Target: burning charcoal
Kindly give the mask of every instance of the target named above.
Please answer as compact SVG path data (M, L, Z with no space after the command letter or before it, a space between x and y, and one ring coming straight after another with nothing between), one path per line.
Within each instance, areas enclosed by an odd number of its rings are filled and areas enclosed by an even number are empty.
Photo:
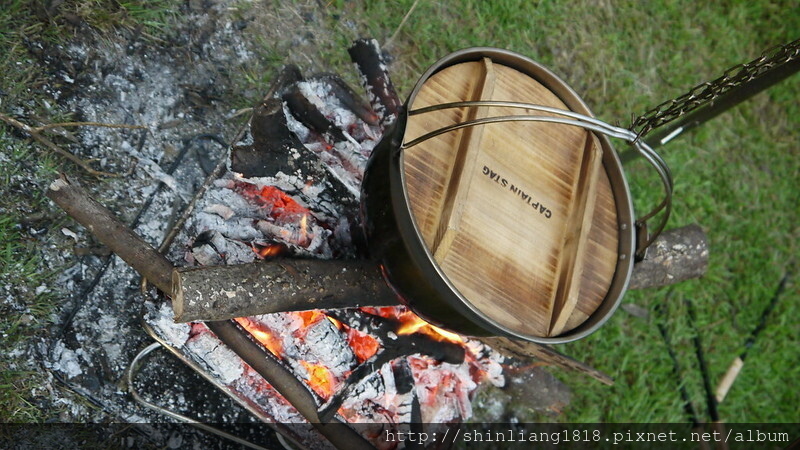
M345 339L336 327L328 319L322 318L305 328L304 345L306 349L305 354L317 362L322 363L327 367L336 378L342 378L356 363L356 359L352 350ZM325 316L320 313L321 318Z
M373 39L359 39L348 49L351 59L355 64L362 76L362 83L370 96L370 102L373 108L381 117L381 123L385 125L392 123L399 113L402 103L397 95L390 78L377 41Z

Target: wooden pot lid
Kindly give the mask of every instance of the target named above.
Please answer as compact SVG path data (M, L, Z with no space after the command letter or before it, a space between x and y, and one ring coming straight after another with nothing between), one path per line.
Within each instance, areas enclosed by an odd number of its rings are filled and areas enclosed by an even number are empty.
M594 133L572 125L537 122L508 121L464 128L436 136L404 150L402 163L410 209L423 241L443 273L471 307L504 328L521 335L548 337L561 335L583 323L602 304L608 292L618 261L618 231L617 210L611 184L603 163L603 148ZM468 100L489 100L525 102L568 110L556 94L529 75L486 57L478 61L463 62L444 68L423 81L408 105L410 111L429 106ZM404 138L405 143L443 127L473 119L511 115L532 114L529 110L492 106L451 108L409 116Z

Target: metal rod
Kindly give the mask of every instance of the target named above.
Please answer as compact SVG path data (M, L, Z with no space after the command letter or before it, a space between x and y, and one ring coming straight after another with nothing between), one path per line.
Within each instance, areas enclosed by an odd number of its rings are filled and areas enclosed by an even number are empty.
M158 348L163 348L162 344L158 342L154 342L137 354L131 362L126 371L126 379L128 391L136 401L145 407L158 413L169 417L181 422L189 424L197 428L220 436L247 447L258 450L269 450L261 446L240 438L217 428L210 426L195 419L188 417L152 403L140 395L134 386L133 382L141 367L140 361L146 356Z
M750 350L755 343L758 336L766 326L768 318L774 309L780 297L784 290L790 275L788 271L780 281L779 285L770 301L760 317L758 325L753 330L744 343L744 350L734 360L717 386L715 393L715 397L718 403L722 402L739 373Z
M685 386L682 374L683 370L677 357L670 337L667 329L663 322L666 320L666 315L663 309L663 305L671 298L674 291L670 290L667 294L662 302L656 304L655 311L659 317L656 324L662 337L673 365L672 369L673 374L677 381L679 393L684 404L684 410L692 424L692 428L698 428L701 424L698 418L697 412Z
M351 449L374 450L374 446L350 426L336 417L329 423L323 423L318 416L317 409L321 402L318 396L311 391L303 382L297 379L292 371L270 352L249 338L247 333L233 320L205 322L206 326L223 342L267 381L308 420L311 424L316 429L338 449Z
M697 127L723 113L794 74L800 71L800 58L794 58L782 64L776 65L749 81L717 96L714 100L699 108L658 127L644 139L647 144L653 148L663 145L688 131ZM634 159L638 154L630 149L620 154L621 162L626 163Z

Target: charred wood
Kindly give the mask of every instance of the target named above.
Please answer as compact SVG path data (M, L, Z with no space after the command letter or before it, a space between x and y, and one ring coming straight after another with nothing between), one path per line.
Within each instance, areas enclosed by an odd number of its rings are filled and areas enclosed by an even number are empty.
M341 130L330 120L323 114L319 110L309 99L304 96L298 86L294 85L283 94L282 98L293 117L308 128L324 136L325 140L331 144L348 140Z
M333 74L324 74L312 77L308 81L318 81L324 83L330 88L331 92L339 101L341 105L355 114L359 119L368 124L375 126L379 124L379 117L347 83L337 75Z
M477 337L476 339L493 348L505 356L516 359L526 360L532 357L547 363L583 373L607 385L613 385L614 381L610 376L584 363L562 354L545 345L502 337Z
M250 124L250 133L252 137L252 144L246 145L233 145L231 152L231 170L241 174L247 178L272 176L279 172L287 174L294 174L304 162L308 165L308 159L296 159L292 156L297 154L297 150L304 148L302 142L289 130L280 100L271 98L254 108Z
M273 98L280 98L287 89L299 82L304 80L302 73L298 66L291 64L284 66L281 71L273 82L268 92L264 98L265 101Z
M373 39L360 39L355 41L348 51L352 60L361 74L364 87L368 92L373 109L381 116L381 123L387 124L392 122L399 113L402 105L389 76L387 68L377 41Z
M370 443L348 425L334 418L326 424L317 416L317 406L320 402L319 398L301 381L297 379L292 371L266 349L251 339L246 331L242 329L234 321L217 321L206 323L210 330L277 390L288 401L324 436L338 449L375 449Z
M379 337L384 347L380 351L354 369L345 382L342 388L333 395L318 411L320 419L324 421L332 418L344 401L349 397L360 381L366 378L387 363L402 357L420 353L438 361L453 364L461 364L465 357L465 348L459 344L443 341L438 341L427 335L419 333L415 333L404 335L396 335L400 323L393 320L377 316L371 315L364 321L369 322L368 328L371 334ZM345 323L348 318L328 313L333 317ZM398 386L398 393L404 387L410 391L411 387L406 386ZM365 325L363 321L359 321L359 328ZM409 382L413 383L413 376ZM407 377L404 382L408 383Z
M288 127L281 100L276 98L268 98L255 109L249 126L250 142L236 144L231 149L231 170L240 173L246 177L272 177L282 173L287 176L286 180L294 185L294 189L286 193L299 197L307 204L316 206L327 214L336 215L334 209L341 207L345 209L345 215L355 223L358 206L356 200L350 190L335 176L328 171L318 155L306 147ZM305 189L309 183L323 187L321 191L316 189L313 197L306 195Z

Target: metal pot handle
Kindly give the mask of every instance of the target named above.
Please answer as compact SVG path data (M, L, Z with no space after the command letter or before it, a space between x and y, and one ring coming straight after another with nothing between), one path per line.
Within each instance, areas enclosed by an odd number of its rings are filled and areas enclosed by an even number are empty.
M527 114L499 116L476 119L458 123L437 129L401 145L401 151L439 135L463 128L493 123L519 121L548 122L576 126L611 137L625 140L652 165L661 179L665 194L664 199L652 210L636 220L637 239L635 256L637 260L643 259L648 248L664 229L671 213L673 184L671 172L665 161L633 131L608 124L598 119L571 111L540 105L517 102L485 100L480 101L465 101L445 103L407 111L409 116L428 113L445 109L467 107L503 107L524 109L550 113L558 116L531 115ZM647 221L663 211L662 218L653 232L649 234Z

